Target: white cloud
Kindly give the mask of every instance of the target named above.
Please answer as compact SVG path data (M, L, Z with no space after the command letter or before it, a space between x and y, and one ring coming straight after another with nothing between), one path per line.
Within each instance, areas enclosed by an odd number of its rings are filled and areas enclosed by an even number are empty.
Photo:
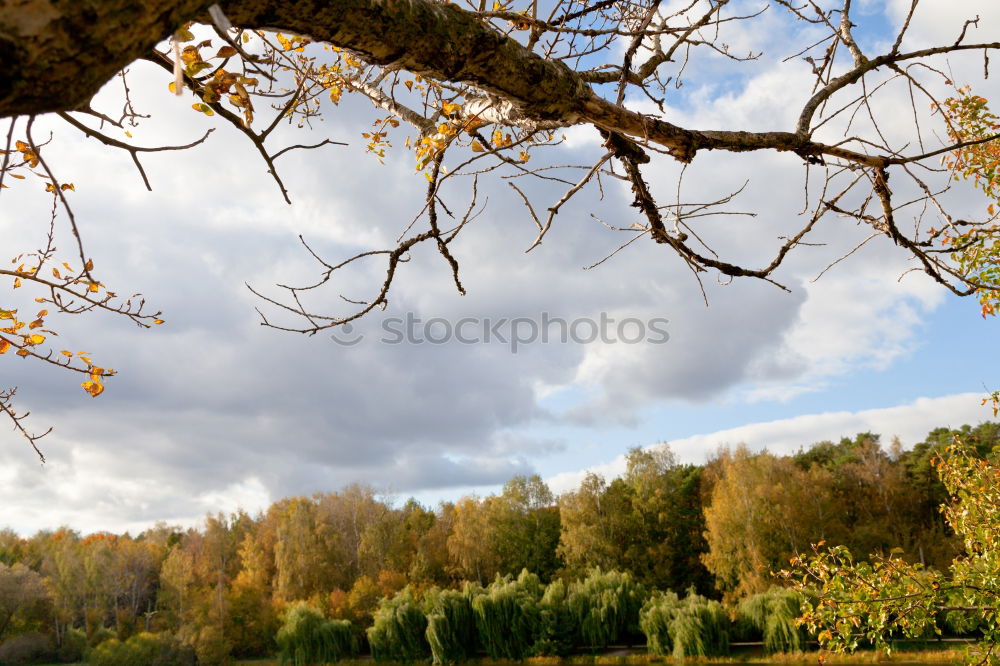
M779 455L791 454L814 443L838 440L864 431L881 435L884 444L897 435L906 448L921 441L930 430L939 427L957 428L966 424L977 424L992 418L991 408L980 405L981 395L968 393L932 398L921 398L904 405L850 412L844 411L802 415L786 419L746 425L666 442L682 463L703 464L711 453L722 447L744 444L752 451L766 450ZM594 473L610 479L625 473L625 456L621 455L608 462L582 470L561 473L546 479L554 493L560 493L575 489L587 473Z
M297 242L301 232L320 255L331 260L390 245L420 207L425 182L400 146L381 167L358 144L371 119L366 104L336 108L319 135L356 144L287 155L278 162L296 205L286 206L250 145L223 126L195 151L144 158L155 192L146 194L127 157L60 130L47 153L64 178L77 184L72 200L101 277L121 293L140 289L168 323L148 332L108 317L52 318L68 348L92 351L96 361L122 370L98 401L83 395L77 379L4 359L7 381L21 385L20 406L34 410L33 422L58 428L44 443L50 462L40 469L23 443L11 438L0 453L0 505L9 508L2 520L23 531L66 523L84 529L133 529L156 520L197 521L206 510L259 507L273 499L360 481L426 496L451 489L488 486L534 469L537 461L572 446L558 428L638 423L662 404L786 399L862 369L884 368L912 353L923 325L942 301L941 291L919 275L896 282L908 265L890 243L872 243L813 283L816 272L863 240L866 231L832 220L817 236L826 246L797 248L777 277L792 293L749 279L725 286L704 275L710 307L705 309L696 280L678 258L652 242L640 242L595 270L582 271L625 240L590 217L625 226L638 219L627 188L605 179L604 197L593 187L566 206L543 244L525 256L537 230L505 183L481 178L478 191L487 211L453 245L468 296L457 296L448 264L429 247L416 250L401 270L388 307L355 327L368 338L355 348L339 347L322 334L310 339L260 328L244 281L275 295L274 282L298 284L316 278L320 268ZM694 203L715 200L752 181L727 209L758 212L758 217L703 218L698 232L727 258L759 267L801 219L804 166L794 154L704 154L685 173L680 198ZM410 313L420 317L562 317L666 318L670 341L661 345L597 344L533 344L512 355L507 344L388 345L377 342L384 318ZM730 61L713 56L690 63L687 86L668 95L668 120L699 128L789 129L803 100L804 66L796 62L773 70L782 53L770 52L764 60L739 66L741 75L713 79ZM140 144L183 143L216 124L165 93L166 78L136 65L132 94L158 116L133 133ZM714 441L809 442L865 428L904 435L882 411L876 429L855 413L817 416L717 433ZM352 307L340 298L369 298L384 277L384 258L378 256L345 273L329 288L310 295L316 310L345 312ZM40 226L21 224L47 205L40 187L4 189L5 247L38 247ZM594 129L574 127L551 161L584 163L600 154ZM681 167L656 158L646 176L662 203L674 201ZM767 46L783 22L768 14L759 32L741 28L726 38L739 51ZM565 191L549 182L522 184L543 210ZM464 184L446 192L451 207L461 212L469 202ZM929 404L934 426L946 419L941 400ZM524 434L539 423L556 433L542 438ZM543 400L571 404L555 415L540 405ZM674 444L693 455L706 441ZM276 139L303 139L289 129ZM919 409L910 405L899 427ZM914 36L933 25L914 25Z

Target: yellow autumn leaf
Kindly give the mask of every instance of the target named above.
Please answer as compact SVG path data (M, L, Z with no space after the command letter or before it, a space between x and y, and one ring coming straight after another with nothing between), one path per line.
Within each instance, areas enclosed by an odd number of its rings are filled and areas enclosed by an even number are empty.
M11 343L5 339L0 339L0 354L6 353L11 346Z
M62 350L60 353L64 356L68 357L72 357L73 355L73 353L67 350Z
M81 385L85 391L91 395L92 397L96 397L101 394L104 390L104 385L98 382L89 381L81 383Z
M34 334L25 337L25 343L29 345L36 345L40 344L45 341L45 336L38 334Z
M13 288L19 288L21 285L21 279L19 278L14 278Z
M17 312L17 309L11 310L4 310L0 309L0 320L6 320L13 319Z
M474 140L471 146L471 150L476 153L481 153L486 151L486 149L478 140Z

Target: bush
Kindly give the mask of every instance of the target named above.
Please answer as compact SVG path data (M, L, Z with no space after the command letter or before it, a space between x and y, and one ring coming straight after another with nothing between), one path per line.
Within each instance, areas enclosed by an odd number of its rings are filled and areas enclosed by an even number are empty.
M373 657L379 661L417 661L425 658L432 653L426 637L428 621L408 586L390 600L386 599L382 601L373 616L373 626L368 630L367 634Z
M425 593L424 604L427 620L426 638L430 648L434 664L454 664L474 657L477 647L477 631L469 595L453 590L441 590L434 588Z
M69 663L82 661L87 650L88 646L86 633L81 630L70 628L64 632L61 646L56 649L56 658L59 662Z
M720 656L728 653L731 624L728 614L722 604L691 593L681 601L673 592L655 595L644 606L640 615L640 625L647 638L648 648L651 654L662 655L672 654L675 658Z
M604 648L626 638L640 633L639 615L647 596L642 585L635 581L630 574L615 571L603 572L598 568L591 571L586 579L572 585L569 590L567 602L579 628L581 645L596 648Z
M232 644L227 640L219 626L213 624L200 627L194 634L194 638L191 646L194 650L199 665L212 666L225 663L229 660Z
M764 648L766 653L802 651L806 638L805 631L797 625L796 620L801 614L802 595L795 590L773 587L767 591L751 596L742 602L738 608L738 623L745 629L760 637L764 644Z
M499 576L480 594L473 599L472 603L479 639L487 654L493 659L521 660L533 654L540 631L540 602L543 595L543 589L538 577L524 569L516 580Z
M0 644L0 664L9 665L14 665L36 663L53 660L55 653L54 645L49 637L36 632L32 632L12 637Z
M332 662L357 655L356 642L351 623L346 620L325 619L321 612L306 602L297 602L286 612L283 624L277 634L277 638L279 663L300 666L308 664Z
M114 638L106 640L91 650L87 656L87 663L97 666L159 666L192 665L196 663L194 651L189 647L180 645L169 633L156 634L144 632L134 635L124 642Z
M112 638L118 638L115 632L109 628L98 625L94 625L87 637L87 643L89 647L95 647Z

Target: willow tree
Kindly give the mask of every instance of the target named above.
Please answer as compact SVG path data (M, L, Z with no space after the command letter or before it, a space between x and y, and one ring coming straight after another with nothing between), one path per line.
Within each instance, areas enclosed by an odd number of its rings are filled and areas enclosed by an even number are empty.
M426 0L82 0L78 2L0 0L0 116L9 119L0 185L13 188L18 177L34 171L52 196L52 208L38 213L41 224L54 223L46 245L0 272L41 302L39 309L3 305L0 350L79 373L86 392L99 396L113 371L89 356L49 347L51 314L107 310L147 327L163 320L140 299L122 298L105 283L83 243L87 221L73 217L72 183L46 156L45 142L33 126L39 114L56 114L73 128L130 157L148 188L143 162L153 152L184 149L208 140L208 133L180 146L137 146L125 130L158 100L132 100L124 71L139 59L179 95L252 143L284 199L290 199L277 163L288 151L335 143L331 138L274 147L274 130L283 117L305 124L346 95L362 96L374 103L374 127L363 136L370 151L381 158L405 143L427 181L426 195L395 246L368 249L352 257L320 258L317 282L267 296L263 325L310 334L340 326L388 304L392 287L411 248L427 243L440 253L459 292L465 293L454 242L478 212L477 179L509 176L513 200L524 204L521 216L534 231L529 250L546 240L566 202L605 181L620 181L630 188L633 210L622 210L621 243L609 256L637 241L656 243L699 277L750 278L782 286L782 264L833 218L853 219L874 237L887 237L931 278L958 295L997 294L998 275L964 249L994 242L993 212L973 221L951 213L943 194L949 175L935 169L941 156L995 139L995 128L983 122L974 136L955 131L954 117L979 103L971 92L957 89L945 73L949 57L964 52L982 54L985 68L1000 43L977 38L994 30L973 17L940 44L910 46L907 31L926 3L914 0L888 39L860 39L868 16L855 11L850 0L772 0L749 7L739 0L695 0L675 6L654 0L459 0L451 3ZM708 151L778 153L811 175L796 231L760 229L769 246L764 256L749 257L704 233L736 193L722 190L713 202L662 201L680 191L677 182L649 184L647 173L667 160L690 164ZM806 29L772 39L792 70L813 77L801 88L795 121L762 131L734 120L717 127L682 126L670 107L691 63L704 56L721 57L733 68L723 79L760 54L735 51L726 44L736 30L771 30L775 13ZM363 261L382 261L385 273L367 297L336 312L322 310L307 299L334 285L342 268ZM561 129L589 125L602 139L600 155L589 163L539 167L532 157L558 143ZM122 112L90 103L100 88L119 74L125 75ZM11 388L0 395L0 407L34 446L40 436L13 407ZM539 196L527 185L533 178L546 187ZM881 100L906 103L905 125L896 106ZM57 237L71 249L57 256ZM754 168L735 159L729 169Z

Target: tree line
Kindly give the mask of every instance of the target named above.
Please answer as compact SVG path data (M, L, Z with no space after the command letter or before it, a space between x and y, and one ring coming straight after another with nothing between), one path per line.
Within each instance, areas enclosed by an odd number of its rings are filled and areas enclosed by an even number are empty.
M732 618L788 615L770 589L778 582L771 574L819 541L846 545L855 554L892 552L931 568L945 569L962 548L937 509L948 497L931 461L958 433L984 457L1000 442L1000 423L988 423L955 431L939 427L908 451L871 433L805 447L791 455L751 452L745 447L721 448L703 465L681 464L667 445L629 452L624 475L611 480L589 473L576 489L556 497L538 476L513 478L495 496L469 496L431 509L411 500L399 505L366 486L279 500L255 517L243 512L207 516L202 526L185 530L162 523L137 535L101 533L84 536L66 527L24 538L10 530L0 531L0 663L43 658L73 661L88 653L94 662L128 644L150 650L180 651L205 664L233 658L293 653L294 635L319 636L330 649L394 655L402 635L420 636L405 644L431 657L434 647L523 656L607 644L591 627L619 626L609 620L616 613L630 618L620 633L655 650L675 651L685 622L718 627L715 646L741 631ZM517 649L490 647L490 635L512 635L517 615L526 631Z

